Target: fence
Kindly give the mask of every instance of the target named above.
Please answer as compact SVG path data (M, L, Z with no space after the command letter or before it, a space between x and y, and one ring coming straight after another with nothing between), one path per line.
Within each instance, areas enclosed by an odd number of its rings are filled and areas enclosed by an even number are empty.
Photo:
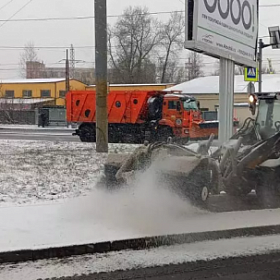
M52 126L65 126L67 125L66 118L66 112L65 108L40 108L42 109L26 110L0 110L0 123L5 124L19 124L38 125L39 121L39 115L41 110L43 110L47 112L47 125Z
M33 110L15 111L17 110L0 110L0 123L5 124L27 124L34 125L35 123L35 111Z

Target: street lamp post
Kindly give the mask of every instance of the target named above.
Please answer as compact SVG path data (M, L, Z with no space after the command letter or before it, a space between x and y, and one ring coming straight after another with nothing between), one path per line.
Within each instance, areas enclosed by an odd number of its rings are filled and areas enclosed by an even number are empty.
M272 46L273 49L279 49L280 47L280 30L278 26L274 27L269 27L270 41L270 43L269 44L265 44L262 39L259 39L259 52L258 56L259 64L259 91L261 94L262 90L262 69L263 53L263 49L268 47Z

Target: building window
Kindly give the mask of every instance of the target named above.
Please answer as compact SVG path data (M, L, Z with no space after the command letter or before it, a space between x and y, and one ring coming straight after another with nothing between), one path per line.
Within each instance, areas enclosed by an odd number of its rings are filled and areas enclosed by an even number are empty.
M23 90L23 98L32 98L32 90Z
M59 97L61 98L65 98L67 91L63 90L60 90L59 93Z
M14 98L15 96L14 95L14 91L12 90L6 90L5 93L5 98Z
M41 98L46 98L51 97L51 91L49 90L41 90Z

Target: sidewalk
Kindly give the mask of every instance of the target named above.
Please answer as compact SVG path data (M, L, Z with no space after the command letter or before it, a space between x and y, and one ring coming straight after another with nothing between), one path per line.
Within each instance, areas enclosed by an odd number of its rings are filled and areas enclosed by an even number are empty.
M12 207L0 208L0 252L28 249L34 249L101 242L169 234L191 233L245 228L252 227L276 225L280 225L280 209L274 210L268 210L222 213L211 213L198 211L186 216L181 216L172 221L168 220L166 227L162 227L144 226L143 221L138 223L131 216L130 219L124 219L116 209L115 214L113 210L107 212L91 205L89 198L80 198L70 200L60 203L35 206Z

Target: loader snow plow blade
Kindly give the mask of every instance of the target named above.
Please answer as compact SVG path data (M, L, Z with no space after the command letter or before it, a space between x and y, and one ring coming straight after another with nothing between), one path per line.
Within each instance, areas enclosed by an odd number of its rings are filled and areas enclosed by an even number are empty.
M130 184L135 178L135 172L139 171L143 171L149 168L153 168L152 170L160 184L164 185L182 197L190 200L197 205L202 206L206 203L210 193L213 191L218 184L218 175L219 173L217 164L207 155L195 152L183 146L171 143L156 143L149 145L145 145L138 148L131 154L110 154L105 165L105 173L106 181L109 186L115 185ZM213 141L214 137L210 139Z

